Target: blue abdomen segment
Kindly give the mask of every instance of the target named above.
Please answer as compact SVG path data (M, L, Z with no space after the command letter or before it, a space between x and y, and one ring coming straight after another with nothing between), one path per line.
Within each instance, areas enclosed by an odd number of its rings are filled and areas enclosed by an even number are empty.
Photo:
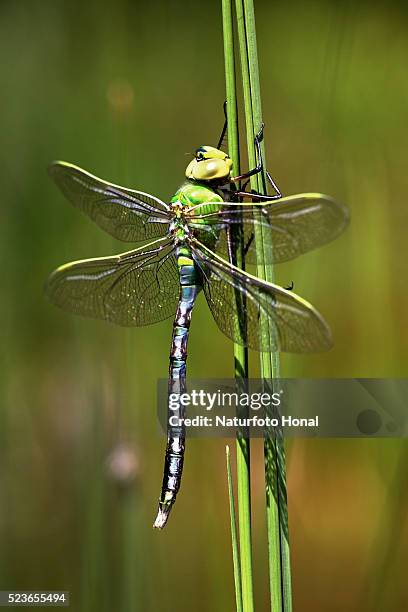
M170 356L168 394L182 394L186 389L186 366L188 338L192 312L196 297L201 288L199 281L199 275L190 254L184 249L180 249L178 257L178 264L180 276L180 296L177 310L173 326L173 332ZM185 430L183 425L173 425L168 430L162 490L159 505L158 513L154 526L158 528L164 527L180 486L183 466L185 445ZM168 416L182 418L184 417L184 407L180 405L176 410L168 410Z

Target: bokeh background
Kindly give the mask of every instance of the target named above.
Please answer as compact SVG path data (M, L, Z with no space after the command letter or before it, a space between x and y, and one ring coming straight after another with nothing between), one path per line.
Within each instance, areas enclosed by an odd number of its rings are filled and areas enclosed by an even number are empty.
M216 143L223 120L224 81L220 2L179 2L120 0L113 2L46 0L34 2L0 2L0 158L1 203L0 248L3 264L1 276L0 515L0 589L62 589L71 591L72 611L225 611L234 609L233 585L223 440L192 440L188 446L182 489L168 527L162 533L151 530L161 483L164 440L158 432L156 413L156 379L166 376L172 320L148 328L123 330L98 321L75 319L46 303L41 290L48 273L62 262L127 250L70 207L47 177L46 166L53 159L69 160L107 179L169 198L180 183L189 151L203 143ZM353 224L338 241L276 271L283 285L294 279L297 292L316 304L333 328L335 347L328 355L282 357L284 376L325 377L404 377L408 373L407 206L408 11L402 2L256 1L256 7L268 165L284 194L322 190L349 205ZM408 609L407 561L408 448L404 440L294 440L287 444L289 509L295 611L400 611ZM188 373L194 378L232 376L232 346L217 329L202 298L193 317ZM262 451L261 440L253 443L253 524L256 610L267 610L268 592ZM257 372L257 354L251 354L252 371Z

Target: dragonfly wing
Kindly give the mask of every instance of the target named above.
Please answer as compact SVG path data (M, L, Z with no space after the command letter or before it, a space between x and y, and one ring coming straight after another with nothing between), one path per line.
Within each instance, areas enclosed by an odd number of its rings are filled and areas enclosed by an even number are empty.
M223 203L224 208L212 213L193 216L187 219L189 227L200 241L208 244L208 240L214 241L216 252L230 261L230 254L236 250L242 244L246 258L249 263L256 263L254 234L256 226L261 226L270 233L271 227L268 215L262 208L256 209L251 205L231 203Z
M349 214L347 208L326 195L313 193L308 193L286 197L272 202L265 208L268 212L273 233L272 237L273 249L274 261L278 263L287 261L323 245L337 238L345 229L349 221Z
M295 294L244 272L210 251L206 246L192 239L191 248L195 259L202 272L204 292L210 309L220 330L233 341L255 350L268 352L276 350L287 352L317 352L327 350L332 346L330 329L322 317L312 305ZM261 314L271 323L272 334L271 338L260 326ZM237 308L237 303L244 299L244 308ZM246 326L246 333L241 332Z
M216 250L221 256L227 257L229 253L229 244L234 245L234 237L239 235L235 232L227 231L227 228L242 224L242 242L247 261L251 263L256 263L255 234L256 227L262 228L262 232L268 232L271 238L271 249L265 253L265 261L277 263L288 261L325 244L336 238L346 228L349 218L347 209L328 196L310 193L291 196L268 202L246 204L224 202L222 209L217 212L193 217L189 224L201 238L209 233L218 234Z
M79 261L61 266L50 275L46 287L46 294L52 303L72 313L101 319L124 326L143 326L163 320L175 313L179 292L179 280L173 242L165 239L160 239L141 248L120 255Z
M51 164L49 168L50 175L66 197L73 205L81 210L102 228L114 237L125 242L138 242L162 236L167 232L170 219L168 206L159 199L151 195L112 184L102 180L74 165L58 161Z

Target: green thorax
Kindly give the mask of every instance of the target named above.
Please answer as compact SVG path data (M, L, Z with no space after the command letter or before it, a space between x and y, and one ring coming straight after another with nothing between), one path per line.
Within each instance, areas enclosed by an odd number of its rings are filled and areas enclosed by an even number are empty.
M180 187L172 199L171 203L179 202L184 206L192 207L197 206L193 213L197 215L207 214L219 210L223 201L221 197L212 189L208 185L194 181L185 181Z
M182 242L185 235L185 222L188 221L189 230L202 242L208 247L212 249L215 247L219 234L218 230L213 227L210 219L206 218L198 218L199 215L206 215L217 212L223 206L223 200L217 192L206 184L188 180L182 184L171 200L171 204L178 204L188 212L188 218L183 218L183 214L180 210L179 222L176 219L177 234L180 241Z

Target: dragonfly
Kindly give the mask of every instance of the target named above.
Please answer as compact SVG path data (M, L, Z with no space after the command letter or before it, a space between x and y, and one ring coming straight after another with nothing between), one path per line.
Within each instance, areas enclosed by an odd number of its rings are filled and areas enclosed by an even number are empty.
M186 169L184 181L169 202L142 191L126 188L100 179L75 165L61 161L50 164L50 175L67 199L113 237L125 242L144 243L137 248L114 256L87 259L62 265L51 274L46 284L46 294L52 303L71 313L100 319L123 326L144 326L174 317L169 366L169 393L185 388L187 349L192 312L199 293L203 293L218 328L231 340L256 351L317 352L329 349L332 343L330 329L321 314L308 302L290 290L257 277L237 264L236 249L241 246L247 262L256 261L256 231L260 228L270 236L272 246L264 255L264 260L276 263L288 261L336 238L346 227L348 219L347 209L327 195L308 193L284 197L268 172L267 176L274 189L274 195L263 195L241 188L242 182L263 171L260 143L263 136L263 126L255 138L257 156L256 167L243 174L234 176L232 159L220 147L199 146ZM180 487L185 451L185 430L181 428L168 428L162 489L154 527L161 529L165 526ZM268 322L273 334L262 332L261 318Z

